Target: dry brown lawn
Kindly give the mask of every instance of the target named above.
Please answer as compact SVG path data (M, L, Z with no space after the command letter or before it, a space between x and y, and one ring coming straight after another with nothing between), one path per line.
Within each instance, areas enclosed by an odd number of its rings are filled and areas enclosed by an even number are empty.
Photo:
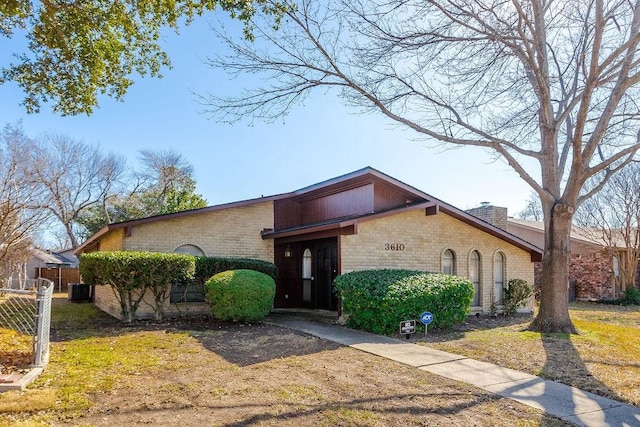
M465 323L448 330L429 332L427 339L416 337L421 344L554 380L640 407L640 306L625 307L591 303L573 303L570 308L570 315L581 335L551 334L542 334L525 331L533 316L518 315L509 318L471 317Z
M57 300L53 331L52 357L45 374L24 393L8 392L0 400L0 425L48 425L259 426L278 425L301 426L560 426L566 424L537 410L466 385L294 331L267 324L218 323L207 319L186 322L140 323L127 328L88 305Z

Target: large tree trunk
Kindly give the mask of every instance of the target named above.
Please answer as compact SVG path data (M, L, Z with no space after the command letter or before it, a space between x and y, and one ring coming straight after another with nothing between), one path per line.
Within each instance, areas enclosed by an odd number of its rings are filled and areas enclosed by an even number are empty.
M570 251L570 234L573 209L557 202L551 209L545 211L545 220L546 224L545 243L542 265L542 289L539 310L536 317L529 327L533 331L553 333L578 333L569 316L568 307L568 294Z

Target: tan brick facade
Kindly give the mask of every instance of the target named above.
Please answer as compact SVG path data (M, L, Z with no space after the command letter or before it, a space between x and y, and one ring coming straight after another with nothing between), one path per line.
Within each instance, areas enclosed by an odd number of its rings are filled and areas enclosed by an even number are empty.
M456 275L467 277L469 273L469 256L474 249L480 253L480 269L481 307L474 310L488 311L491 305L491 289L494 282L494 255L498 252L502 252L506 259L506 280L514 278L524 279L533 284L534 276L533 264L529 252L522 250L480 230L443 213L426 217L424 210L415 210L404 213L359 223L357 235L342 236L340 240L341 266L342 273L358 270L384 268L403 268L432 271L437 272L441 271L441 258L444 251L450 248L455 254Z
M99 251L117 251L123 249L124 229L117 229L119 230L114 230L108 233L101 238L99 246Z
M239 207L144 224L134 227L130 236L125 239L123 249L128 250L138 250L162 252L172 252L181 245L189 244L197 246L204 251L206 256L232 257L242 257L258 259L273 262L273 242L261 238L260 231L264 229L273 228L274 218L273 202L266 202Z
M253 258L273 262L273 240L263 240L259 232L266 228L273 228L273 202L265 202L250 205L144 224L138 225L131 229L131 236L125 238L124 229L113 230L100 239L99 250L124 250L166 252L173 252L177 247L187 244L198 246L208 256ZM115 317L121 318L121 308L111 286L96 286L94 302L99 308ZM206 303L171 304L167 301L165 308L165 315L200 314L211 312L209 307ZM148 304L142 301L137 312L137 318L153 317L151 298Z
M96 286L94 294L94 302L99 308L113 316L119 318L121 317L121 308L110 286ZM98 250L103 251L115 251L122 250L124 235L124 229L119 229L108 232L100 240Z
M473 311L491 311L495 286L502 284L494 278L497 254L504 269L503 280L518 278L534 283L534 259L539 261L541 254L536 247L512 235L371 168L364 169L285 194L209 207L198 210L113 224L83 244L78 250L122 250L172 252L184 245L197 246L206 256L253 258L275 263L279 270L275 307L336 309L337 302L331 292L332 281L336 274L365 269L402 268L437 272L441 270L444 251L453 252L455 274L469 278L471 254L479 253L479 301ZM110 287L99 287L96 291L96 305L119 318L120 308ZM209 308L200 302L178 305L166 303L165 313L169 315L206 312ZM303 292L302 267L307 260L310 264L306 281L314 283L314 291ZM141 304L137 317L150 317L153 313L151 305ZM496 208L491 211L506 218L506 209ZM305 259L305 247L314 253Z

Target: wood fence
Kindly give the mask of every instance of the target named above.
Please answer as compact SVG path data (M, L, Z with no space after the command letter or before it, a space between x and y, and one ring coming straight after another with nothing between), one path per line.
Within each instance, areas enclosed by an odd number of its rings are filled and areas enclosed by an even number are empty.
M69 283L80 283L80 274L78 268L56 268L36 267L34 278L45 278L53 282L55 290L59 292L67 292Z

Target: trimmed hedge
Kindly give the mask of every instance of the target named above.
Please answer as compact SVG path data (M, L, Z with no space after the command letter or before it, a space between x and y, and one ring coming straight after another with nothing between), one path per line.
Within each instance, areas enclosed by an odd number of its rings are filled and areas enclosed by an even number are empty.
M264 319L273 306L275 295L276 286L273 278L261 272L246 270L231 270L216 274L205 283L206 300L211 306L214 317L220 320L249 321L259 321Z
M153 307L156 320L162 320L164 304L169 297L170 283L192 281L195 270L195 257L187 255L151 252L123 251L104 251L83 254L80 259L80 273L84 282L90 285L107 285L111 286L120 304L123 318L130 324L146 292L150 291L154 297L154 303Z
M382 334L390 335L398 332L400 321L414 319L419 320L421 313L428 310L435 316L431 327L447 327L464 320L469 312L474 293L473 284L467 279L455 276L417 271L384 269L351 272L337 277L334 281L342 299L342 309L344 314L348 316L348 326Z
M251 270L263 273L269 276L275 281L277 278L277 268L273 263L265 261L245 258L202 257L196 257L196 261L194 281L195 284L203 284L213 276L219 273L231 270Z

